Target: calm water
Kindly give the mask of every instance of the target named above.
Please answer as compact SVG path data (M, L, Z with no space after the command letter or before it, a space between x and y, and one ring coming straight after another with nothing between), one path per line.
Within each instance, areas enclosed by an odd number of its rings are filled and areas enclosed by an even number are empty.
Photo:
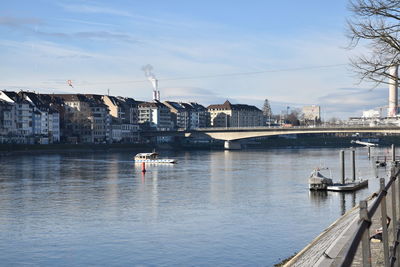
M377 176L384 177L385 169L376 171L367 159L365 147L356 151L360 175L371 178L369 188L353 193L343 194L331 192L324 194L311 194L307 187L307 179L311 170L321 164L332 168L333 176L339 177L339 149L290 149L255 151L221 151L163 152L163 156L176 158L179 164L163 166L147 166L148 172L143 176L139 165L132 164L131 158L138 151L111 153L69 153L34 155L19 155L0 157L1 166L0 181L0 264L6 266L232 266L270 266L300 250L351 206L378 188Z

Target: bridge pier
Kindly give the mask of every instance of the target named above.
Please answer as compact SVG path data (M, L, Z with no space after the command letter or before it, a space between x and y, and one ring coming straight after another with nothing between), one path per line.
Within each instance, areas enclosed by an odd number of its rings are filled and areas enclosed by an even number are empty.
M240 150L241 148L241 143L238 141L235 142L233 141L226 140L224 143L224 149L227 150Z

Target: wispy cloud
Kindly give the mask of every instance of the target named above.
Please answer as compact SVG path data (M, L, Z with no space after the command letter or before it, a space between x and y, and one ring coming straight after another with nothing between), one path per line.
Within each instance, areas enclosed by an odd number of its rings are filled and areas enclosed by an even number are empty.
M388 103L388 89L384 88L377 88L373 90L356 88L349 88L343 89L343 88L336 91L337 92L330 93L320 97L319 98L320 103L328 114L338 114L344 118L351 116L361 116L363 110L376 109L385 109Z
M104 6L91 4L92 5L84 4L58 4L67 11L71 12L80 13L104 14L120 16L131 16L130 12L119 9L112 8L108 6Z
M0 16L0 26L4 26L13 28L17 28L22 27L28 25L40 25L44 24L42 20L38 18L22 18L14 17Z
M66 38L72 38L77 39L75 38L84 39L99 40L106 41L115 40L127 42L138 42L131 35L120 33L105 31L95 31L77 32L73 33L53 32L35 31L34 33L38 35L49 37Z
M45 24L42 20L35 18L28 18L6 17L0 17L0 26L12 28L16 30L19 30L25 34L29 34L34 36L55 38L72 39L86 39L106 41L114 40L126 42L137 42L133 36L129 34L111 31L103 30L84 31L68 32L58 32L46 31L42 29ZM42 26L40 31L37 26ZM97 26L102 26L100 25L94 25ZM31 26L35 26L34 28Z
M217 95L214 91L202 88L190 87L167 87L162 89L164 90L161 92L163 99L167 99L173 101L178 101L197 102L202 104L207 105L214 103L221 103L226 100L225 97ZM149 92L150 94L150 89Z
M76 48L68 47L64 45L59 45L51 42L43 41L27 42L29 41L22 42L14 41L0 40L0 46L8 47L17 51L22 55L27 54L33 54L36 56L42 57L65 58L77 58L86 59L100 56L100 55L93 53L86 52Z
M74 23L87 25L96 26L103 26L110 27L110 26L114 27L115 25L108 23L99 22L75 19L65 18L52 18L52 20L56 20L64 22Z

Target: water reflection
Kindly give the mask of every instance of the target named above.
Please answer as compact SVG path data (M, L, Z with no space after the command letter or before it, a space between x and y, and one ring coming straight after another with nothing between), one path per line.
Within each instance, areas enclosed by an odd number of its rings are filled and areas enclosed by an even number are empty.
M322 204L326 202L328 198L328 192L324 190L309 190L309 194L311 201L315 204L319 206L322 202Z
M143 175L140 164L133 164L132 153L64 153L44 155L24 155L1 158L0 189L0 261L7 266L30 261L32 265L65 266L95 265L100 260L106 265L193 265L193 261L200 265L271 266L279 259L298 251L360 199L364 198L377 189L378 179L370 180L370 187L352 194L309 191L307 182L310 171L323 162L330 163L334 173L339 173L338 149L284 149L261 151L219 151L165 152L179 161L177 165L146 165L147 172ZM368 161L360 152L357 156L359 167L367 177L375 177ZM379 170L379 175L386 175Z

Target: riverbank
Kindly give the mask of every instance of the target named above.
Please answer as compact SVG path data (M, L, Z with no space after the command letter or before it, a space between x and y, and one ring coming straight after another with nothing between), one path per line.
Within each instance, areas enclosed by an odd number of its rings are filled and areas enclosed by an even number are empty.
M188 142L184 140L181 142L158 144L151 143L139 144L53 144L45 144L47 145L35 144L31 145L27 144L0 144L0 154L6 154L14 152L33 152L86 151L112 151L135 150L141 149L144 151L155 150L224 150L224 141L220 140L211 140L207 142L200 143ZM299 148L321 148L350 147L355 146L351 141L356 139L354 137L318 136L299 136L296 138L274 137L259 140L255 139L241 140L242 149ZM381 136L375 138L379 139L379 146L389 146L393 144L400 147L400 136Z
M333 148L338 147L346 147L361 146L350 142L354 140L364 139L347 136L341 137L333 136L305 135L307 136L297 136L297 138L293 138L289 136L288 138L280 137L271 137L267 139L244 142L243 143L242 147L249 148L279 148L283 147L290 148L304 148L309 147L318 148L329 147ZM370 139L377 139L379 142L372 142L377 144L380 146L391 146L391 144L400 145L400 136L379 136L375 137L371 137Z

